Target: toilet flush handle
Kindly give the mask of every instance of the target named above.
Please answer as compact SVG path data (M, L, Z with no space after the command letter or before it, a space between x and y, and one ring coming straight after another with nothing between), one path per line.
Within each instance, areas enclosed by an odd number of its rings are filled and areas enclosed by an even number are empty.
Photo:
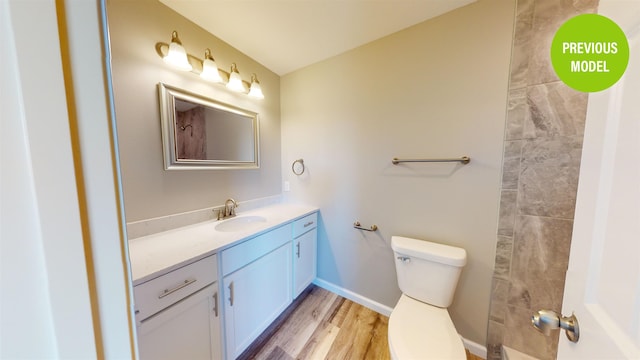
M400 260L405 264L409 264L411 262L411 258L406 256L399 256L396 258Z

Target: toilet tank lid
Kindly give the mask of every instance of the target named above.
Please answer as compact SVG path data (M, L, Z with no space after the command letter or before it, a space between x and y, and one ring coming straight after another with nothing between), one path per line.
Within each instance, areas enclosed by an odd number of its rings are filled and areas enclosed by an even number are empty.
M461 267L466 264L466 252L464 249L452 246L421 240L392 235L391 246L394 251L402 254L419 258L438 262L444 264Z

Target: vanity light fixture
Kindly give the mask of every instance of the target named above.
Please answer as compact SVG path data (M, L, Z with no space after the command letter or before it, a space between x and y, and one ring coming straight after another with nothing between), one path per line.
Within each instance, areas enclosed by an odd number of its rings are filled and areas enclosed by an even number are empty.
M251 77L251 81L250 88L248 95L254 97L262 99L264 98L264 96L261 89L260 83L257 78L257 76L254 72Z
M162 42L158 42L155 47L158 54L166 63L178 69L185 71L190 71L198 75L205 80L217 83L226 84L227 88L235 92L243 93L255 98L263 99L264 95L262 92L260 84L255 73L251 77L250 83L243 80L238 71L236 63L232 63L230 72L219 69L212 55L210 49L205 49L204 60L187 53L180 40L177 31L173 31L170 44Z
M224 82L220 75L217 65L215 61L211 55L210 49L207 48L205 51L204 59L202 63L202 71L199 75L204 79L213 82L220 83Z
M244 86L236 65L235 63L232 63L229 76L229 80L226 86L231 90L234 91L238 92L242 92L246 91Z
M163 58L164 61L172 66L184 71L192 71L192 66L189 61L185 50L180 40L179 40L177 31L172 31L172 37L167 54Z

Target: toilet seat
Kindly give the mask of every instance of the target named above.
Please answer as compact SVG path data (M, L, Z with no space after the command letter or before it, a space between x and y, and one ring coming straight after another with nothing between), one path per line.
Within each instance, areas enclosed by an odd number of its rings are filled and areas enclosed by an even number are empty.
M441 360L455 359L466 360L466 354L464 346L446 309L426 304L402 294L400 299L390 315L388 330L388 339L391 358L398 360L425 360L434 359Z

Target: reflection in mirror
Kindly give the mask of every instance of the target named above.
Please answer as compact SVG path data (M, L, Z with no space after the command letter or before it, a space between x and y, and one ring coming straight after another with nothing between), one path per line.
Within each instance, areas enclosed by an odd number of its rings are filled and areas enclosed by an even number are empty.
M259 167L258 121L256 113L241 109L160 83L159 85L165 169L243 169Z

